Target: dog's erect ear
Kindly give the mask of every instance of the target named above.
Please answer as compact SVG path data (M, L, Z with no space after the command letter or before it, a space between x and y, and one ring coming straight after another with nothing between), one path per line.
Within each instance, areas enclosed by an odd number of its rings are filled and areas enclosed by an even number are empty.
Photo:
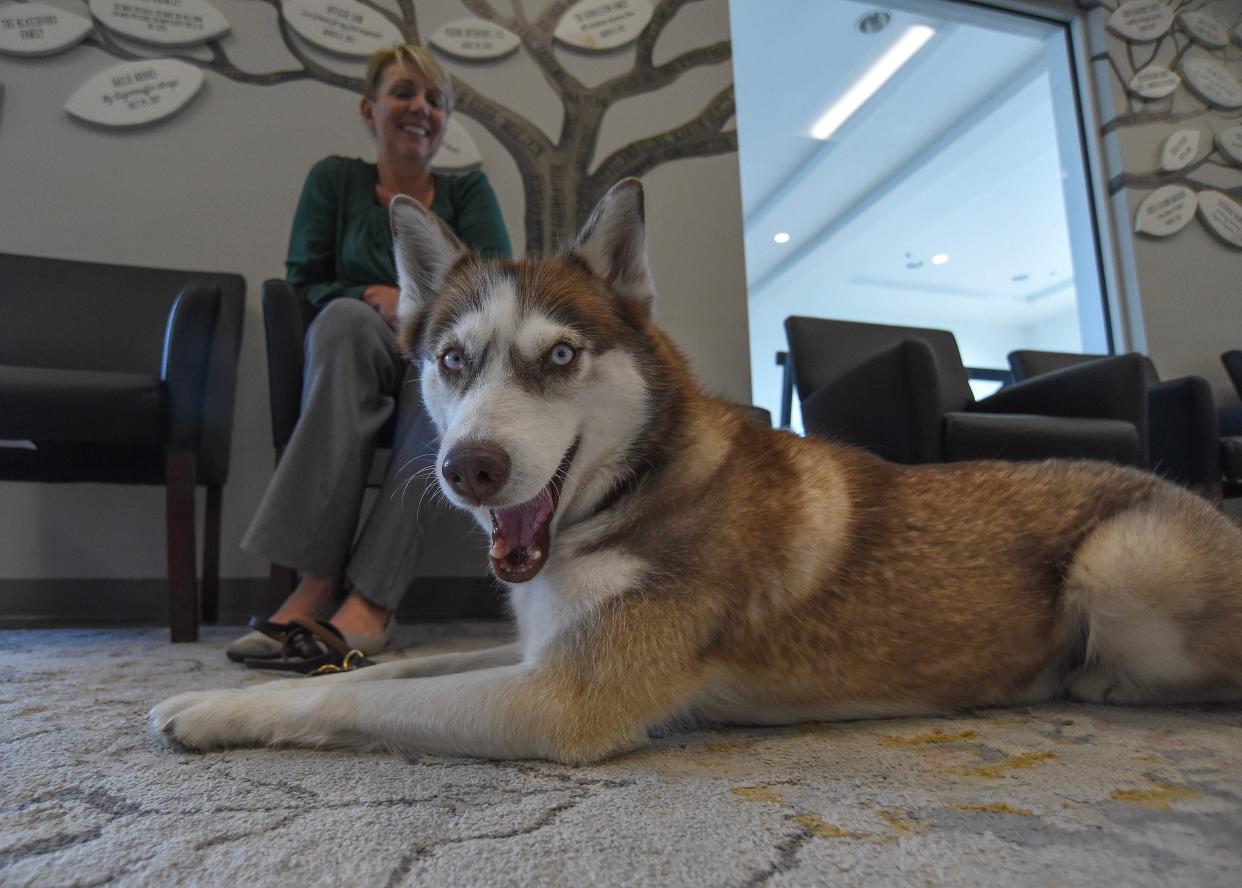
M579 234L572 250L621 297L631 300L648 313L655 294L654 284L650 273L646 247L643 192L641 182L633 177L615 184L600 201Z
M390 203L390 221L394 239L394 253L398 274L400 297L398 305L398 317L402 327L422 309L427 307L437 294L448 269L466 249L454 234L440 218L421 204L406 195L396 195Z

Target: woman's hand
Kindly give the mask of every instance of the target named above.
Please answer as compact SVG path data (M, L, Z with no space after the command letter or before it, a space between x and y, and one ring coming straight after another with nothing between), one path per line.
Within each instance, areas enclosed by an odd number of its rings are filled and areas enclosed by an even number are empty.
M376 284L368 286L364 291L362 297L363 301L377 310L389 325L395 329L397 325L397 307L399 299L399 290L392 286Z

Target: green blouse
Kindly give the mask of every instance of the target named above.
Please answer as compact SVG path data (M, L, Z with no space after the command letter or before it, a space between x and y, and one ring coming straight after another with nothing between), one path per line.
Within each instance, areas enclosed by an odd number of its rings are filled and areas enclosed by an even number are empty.
M307 176L294 218L286 263L288 281L300 288L311 302L318 306L338 297L360 298L366 287L375 284L397 285L388 210L375 200L378 166L358 159L330 156L316 163ZM482 255L510 259L511 245L496 196L484 174L477 171L461 176L435 175L435 192L431 208L466 244Z

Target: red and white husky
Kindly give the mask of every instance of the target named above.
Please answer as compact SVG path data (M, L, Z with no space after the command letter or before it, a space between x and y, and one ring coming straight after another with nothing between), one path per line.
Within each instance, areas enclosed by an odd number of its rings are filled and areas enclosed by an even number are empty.
M570 250L539 262L486 262L468 253L433 214L406 198L391 207L401 284L402 342L422 368L423 399L441 434L438 466L444 494L493 532L492 569L510 588L520 641L488 651L404 660L329 677L275 682L250 689L182 694L153 708L152 729L195 749L262 744L328 745L587 763L642 744L655 725L686 720L760 724L935 713L1069 697L1127 704L1242 698L1242 531L1201 499L1141 472L1088 462L974 463L913 467L891 465L859 450L755 427L727 404L702 395L677 348L650 321L654 287L647 267L641 186L631 179L609 191Z

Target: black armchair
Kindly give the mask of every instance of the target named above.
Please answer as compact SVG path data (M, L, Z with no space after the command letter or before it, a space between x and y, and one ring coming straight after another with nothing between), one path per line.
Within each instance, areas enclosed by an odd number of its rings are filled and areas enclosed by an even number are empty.
M1141 425L1144 441L1144 464L1169 480L1194 490L1211 499L1220 499L1222 491L1222 475L1219 422L1212 392L1208 382L1199 375L1161 381L1150 358L1132 353L1124 357L1138 361L1142 369L1146 402L1146 419ZM1009 354L1008 360L1015 379L1038 379L1074 367L1088 367L1103 361L1117 360L1106 356L1027 350L1018 350Z
M194 500L195 485L207 487L202 593L202 618L213 622L217 616L221 494L228 475L237 363L243 322L244 280L239 275L158 269L0 254L0 440L23 442L24 446L0 448L0 481L89 482L165 485L170 627L173 642L195 640L198 627Z
M1222 438L1220 453L1225 497L1242 496L1242 402L1221 406L1218 411ZM1239 397L1242 398L1242 350L1230 350L1221 355L1222 362Z
M807 432L864 447L895 463L927 463L989 458L1019 460L1055 457L1102 459L1135 466L1143 463L1140 436L1132 417L1145 411L1141 368L1136 361L1118 359L1093 368L1071 369L1054 380L1039 379L1007 387L976 402L953 334L947 331L790 316L785 323L792 369Z

